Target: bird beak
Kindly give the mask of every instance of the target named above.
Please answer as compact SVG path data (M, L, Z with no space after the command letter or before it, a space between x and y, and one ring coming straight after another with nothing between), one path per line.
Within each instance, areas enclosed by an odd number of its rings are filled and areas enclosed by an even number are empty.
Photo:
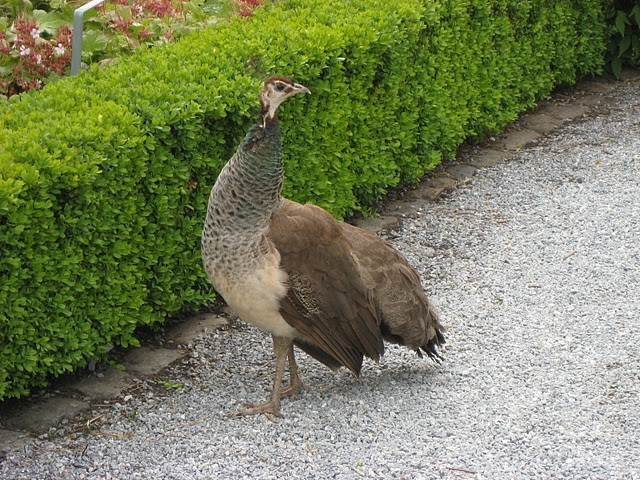
M293 93L300 93L311 94L310 90L301 84L295 83L293 87Z

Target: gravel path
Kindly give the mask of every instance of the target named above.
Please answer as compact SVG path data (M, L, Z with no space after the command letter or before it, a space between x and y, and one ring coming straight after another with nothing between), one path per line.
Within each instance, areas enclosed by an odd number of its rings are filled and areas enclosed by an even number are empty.
M626 82L609 95L613 103L586 120L568 125L521 152L513 162L480 170L471 185L422 210L393 235L393 241L419 270L449 329L446 361L439 367L399 348L390 347L381 364L367 363L360 379L327 370L300 354L301 375L310 388L294 401L283 400L284 419L274 424L265 417L228 418L243 400L258 401L268 396L273 368L270 341L261 332L246 326L235 327L195 342L189 362L171 368L153 389L146 385L114 407L98 410L91 433L58 435L33 441L23 452L9 455L0 467L2 479L112 478L127 479L284 478L395 478L414 479L577 478L640 479L640 103L639 82Z

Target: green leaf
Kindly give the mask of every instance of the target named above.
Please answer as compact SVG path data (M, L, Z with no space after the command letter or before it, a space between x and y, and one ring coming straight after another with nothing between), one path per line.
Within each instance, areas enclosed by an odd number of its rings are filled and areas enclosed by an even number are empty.
M100 32L96 30L89 30L83 37L83 44L82 48L83 52L91 56L99 52L105 51L104 50L107 45L108 41L106 36Z
M54 11L48 12L41 10L33 10L33 17L40 30L46 32L51 35L55 35L61 26L71 24L59 13Z
M184 387L184 384L180 382L164 381L159 381L158 383L166 388L171 389L180 389Z
M630 23L627 16L624 11L619 10L616 17L615 22L616 28L620 34L620 35L624 36L625 35L626 25Z
M622 60L619 58L614 58L611 62L611 67L614 75L617 79L621 79L622 67Z
M625 36L620 43L619 48L619 52L618 56L621 57L630 47L633 36Z
M631 11L629 16L635 19L637 25L640 30L640 4L636 4Z

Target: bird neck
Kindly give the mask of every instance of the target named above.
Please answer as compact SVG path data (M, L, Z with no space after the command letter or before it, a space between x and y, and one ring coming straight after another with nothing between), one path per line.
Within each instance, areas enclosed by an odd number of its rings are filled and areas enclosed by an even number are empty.
M234 236L243 231L246 236L261 234L268 228L271 215L280 206L283 177L280 130L276 119L271 118L263 124L255 124L247 134L234 155L221 172L212 190L208 210L207 221L213 229L218 229L221 235L225 229L234 230Z
M281 102L273 102L266 99L261 95L260 99L262 122L262 127L266 128L268 124L270 124L276 127L278 126L278 107Z

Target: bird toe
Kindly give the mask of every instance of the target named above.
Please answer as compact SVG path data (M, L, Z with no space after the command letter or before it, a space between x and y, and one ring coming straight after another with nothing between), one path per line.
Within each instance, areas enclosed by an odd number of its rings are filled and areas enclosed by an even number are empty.
M271 400L263 403L243 403L243 406L247 409L235 411L230 415L235 417L240 416L245 416L259 414L264 414L268 417L273 421L274 421L270 416L278 418L283 418L280 408L279 402Z

